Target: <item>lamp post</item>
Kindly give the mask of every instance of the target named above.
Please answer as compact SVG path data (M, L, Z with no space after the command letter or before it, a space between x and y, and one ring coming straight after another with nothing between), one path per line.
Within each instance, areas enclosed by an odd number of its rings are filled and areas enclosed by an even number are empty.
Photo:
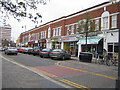
M119 45L118 43L119 47L118 58L118 77L116 81L116 90L120 90L120 2L119 0L118 7L119 11L118 20L118 25L119 31L118 29L119 33Z

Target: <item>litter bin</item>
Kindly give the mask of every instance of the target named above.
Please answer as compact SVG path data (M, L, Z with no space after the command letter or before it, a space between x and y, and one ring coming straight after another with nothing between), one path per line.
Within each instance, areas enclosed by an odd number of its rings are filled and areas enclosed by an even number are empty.
M92 53L86 52L80 52L79 56L79 60L82 62L87 62L91 63L92 59Z

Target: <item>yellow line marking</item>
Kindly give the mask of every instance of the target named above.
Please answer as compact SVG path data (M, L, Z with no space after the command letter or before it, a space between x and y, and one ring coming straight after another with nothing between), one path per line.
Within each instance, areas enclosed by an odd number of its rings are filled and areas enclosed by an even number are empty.
M84 72L88 72L90 71L82 70L78 69L66 66L60 65L57 66L62 67L69 69L70 69L77 71Z
M44 71L38 69L33 67L31 67L31 69L42 73L48 76L53 77L59 77L57 76Z
M14 59L3 56L0 57L5 57L6 59L10 59L9 60L21 65L26 66L24 67L28 67L30 66L25 65L14 60Z
M108 78L114 80L116 80L116 77L109 76L101 74L96 73L92 73L92 75L100 76L103 77ZM78 69L66 66L58 65L61 67L62 67L74 70L82 72L88 72L90 71L82 70Z
M62 80L58 80L60 81L70 85L75 87L78 88L82 88L82 90L92 90L89 88L84 86L73 82L65 79L60 79Z
M100 76L103 77L115 80L117 79L114 77L109 76L96 73L92 73L92 75Z

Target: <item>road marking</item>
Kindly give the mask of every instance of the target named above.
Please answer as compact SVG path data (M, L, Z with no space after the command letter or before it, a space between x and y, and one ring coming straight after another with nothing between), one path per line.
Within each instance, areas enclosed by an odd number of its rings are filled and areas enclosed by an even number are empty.
M92 75L100 76L103 77L111 79L116 80L117 78L109 76L96 73L92 73Z
M83 90L91 90L91 89L87 87L73 82L65 79L60 79L62 80L58 80L72 86L76 87L77 88L81 88Z
M59 77L55 75L49 73L36 68L32 67L30 68L33 70L35 70L44 74L50 77Z
M89 72L89 71L78 69L66 66L60 65L57 66L62 67L69 69L75 70L76 71L85 72Z
M108 78L114 80L118 79L115 77L105 75L96 73L92 73L92 75L100 76L103 77ZM74 70L82 72L91 72L89 71L83 70L70 67L61 65L58 66L62 67Z
M7 58L0 55L0 57L8 61L21 67L33 72L42 77L52 82L61 86L65 88L72 88L72 87L64 84L53 79L39 72L35 71L28 67L24 66L24 65L17 62L18 63L14 62L16 60L12 61Z

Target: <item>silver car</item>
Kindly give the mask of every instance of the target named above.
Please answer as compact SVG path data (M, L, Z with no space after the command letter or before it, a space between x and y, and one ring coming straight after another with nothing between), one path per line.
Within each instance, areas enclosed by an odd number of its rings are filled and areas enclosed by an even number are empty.
M16 54L17 56L18 52L18 51L16 47L7 47L5 50L5 54L8 54L6 55L11 54Z
M71 54L66 51L67 50L61 49L54 49L54 51L53 49L51 53L50 51L50 55L51 59L62 59L62 60L66 59L70 59L71 58Z

